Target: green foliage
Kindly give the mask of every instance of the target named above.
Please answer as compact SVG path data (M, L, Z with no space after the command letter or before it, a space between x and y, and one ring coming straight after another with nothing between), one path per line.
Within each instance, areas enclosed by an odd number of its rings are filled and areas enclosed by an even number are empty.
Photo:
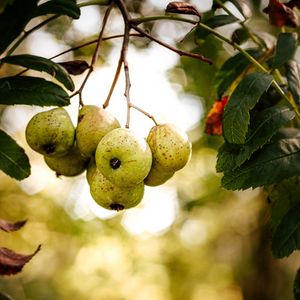
M70 99L68 94L59 86L51 82L45 80L41 78L26 76L18 77L17 75L12 77L6 77L0 79L0 104L10 105L21 104L31 105L46 106L64 106L70 104Z
M43 57L27 54L23 54L25 55L7 56L0 60L4 63L12 64L21 66L35 70L45 72L49 74L55 78L62 83L65 87L71 91L74 91L75 87L73 82L71 78L64 68L49 59Z
M215 28L230 24L234 23L239 21L239 19L233 16L227 15L216 15L206 20L204 23L205 24L210 27L213 28Z
M21 180L29 176L30 174L30 167L29 160L23 149L8 135L4 131L0 130L0 169L10 176L16 179Z
M253 108L260 98L264 92L268 89L271 84L273 77L267 74L257 72L246 75L242 80L231 96L229 101L225 108L223 122L223 130L225 139L230 143L237 144L242 144L245 142L246 136L250 119L249 111Z
M285 66L288 85L294 100L297 105L300 105L300 72L299 67L300 69L299 63L293 60L289 60L286 64Z

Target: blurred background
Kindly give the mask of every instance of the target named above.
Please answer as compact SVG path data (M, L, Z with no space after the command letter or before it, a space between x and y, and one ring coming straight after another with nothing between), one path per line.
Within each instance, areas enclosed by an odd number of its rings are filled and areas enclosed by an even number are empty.
M17 300L50 300L54 299L93 300L218 300L292 300L293 277L300 262L294 255L284 260L273 260L270 250L270 232L268 227L269 209L266 197L262 189L233 192L220 188L221 175L215 172L216 155L223 138L204 134L205 116L216 99L212 82L216 71L234 51L212 36L197 40L190 31L193 25L168 21L158 21L144 25L146 29L165 42L185 50L204 54L215 62L210 66L191 58L182 58L166 49L143 38L132 38L128 58L132 85L131 92L132 102L154 116L161 123L168 122L173 123L187 132L193 144L193 155L188 165L161 187L146 187L144 199L139 206L124 212L115 213L101 208L91 198L84 173L76 178L57 177L46 166L41 156L33 152L26 144L24 131L27 123L34 114L45 109L36 107L17 106L11 107L0 106L0 127L12 135L25 150L30 158L32 168L30 177L19 183L0 172L0 218L15 221L28 219L26 226L18 232L10 233L0 232L0 246L9 248L20 253L31 253L42 243L42 249L18 276L0 277L0 291ZM82 17L76 21L61 17L31 35L17 52L28 53L49 57L97 37L104 11L96 6L82 8ZM108 93L119 58L121 38L102 42L97 68L92 74L83 92L84 104L102 105ZM126 102L124 96L124 74L122 73L108 108L124 126L126 121ZM169 1L126 1L135 16L162 14ZM253 13L250 25L258 31L272 32L267 19L261 10L268 3L256 1L246 1ZM130 128L145 136L153 125L151 120L133 110ZM92 45L56 58L57 62L78 59L90 60L94 49ZM122 17L114 9L104 36L123 33ZM75 97L67 109L76 125L79 100ZM189 1L195 4L200 11L205 12L211 10L211 1L196 1ZM239 25L226 25L218 30L229 37ZM1 76L15 74L20 70L11 66L1 68ZM84 76L73 77L78 88ZM228 7L239 16L228 2ZM28 25L34 26L40 19Z

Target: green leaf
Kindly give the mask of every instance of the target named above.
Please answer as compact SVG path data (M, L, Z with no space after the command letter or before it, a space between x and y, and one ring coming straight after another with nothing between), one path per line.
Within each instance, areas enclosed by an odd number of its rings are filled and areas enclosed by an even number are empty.
M233 23L241 21L239 19L233 16L229 15L216 15L206 20L204 23L208 26L212 28L216 28L219 27Z
M34 11L33 16L35 17L44 15L49 14L66 15L74 19L78 19L80 16L80 8L77 6L76 1L72 0L51 0L38 6L36 10Z
M33 105L44 106L64 106L69 105L70 101L69 95L59 86L51 82L45 80L41 78L25 76L19 76L17 77L6 77L0 79L0 104L10 105L19 104Z
M225 107L224 113L223 124L223 133L226 139L229 143L238 144L242 144L245 142L246 134L248 130L248 126L250 119L249 111L253 108L258 101L262 95L269 87L273 79L272 75L257 72L246 75L236 88L231 96L229 101Z
M249 128L249 133L244 144L240 146L238 145L233 145L225 142L219 150L217 163L216 168L218 172L230 171L240 166L252 156L252 154L269 142L271 138L276 132L282 126L295 117L295 113L291 109L287 107L271 107L260 112L256 114L254 119L251 122Z
M37 0L15 0L11 5L7 5L4 11L0 15L0 54L3 53L19 34L23 31L26 25L31 18L31 14L33 10L37 7Z
M300 249L300 202L289 209L282 219L279 224L274 231L272 239L272 249L273 255L277 258L282 258L288 256L295 250Z
M294 296L295 300L300 300L300 269L298 269L295 279L294 284L294 290L293 288Z
M297 48L297 33L293 32L294 33L280 33L277 42L275 53L275 58L274 56L272 67L274 68L278 68L285 64L286 63L291 59L292 59L294 55Z
M222 96L230 86L238 77L245 69L251 65L250 61L243 55L239 53L234 56L230 57L222 66L218 71L213 82L219 98L223 97ZM262 51L259 49L250 49L246 51L253 57L257 59L262 55Z
M300 68L299 64L295 61L294 60L290 60L285 64L286 72L286 76L289 88L294 99L297 105L300 105Z
M55 78L59 81L64 84L65 87L71 91L73 91L75 88L74 84L71 78L64 68L52 61L43 57L25 54L23 55L9 56L2 59L1 61L5 63L17 65L39 71L43 71L49 74Z
M261 186L273 184L287 178L300 175L300 136L280 139L273 143L266 145L252 156L250 160L245 163L241 166L232 171L225 172L222 181L222 186L227 189L234 190L246 189L251 187L254 188Z
M30 166L28 158L23 148L22 148L8 135L4 131L0 130L0 169L10 176L16 179L21 180L29 176L30 174Z

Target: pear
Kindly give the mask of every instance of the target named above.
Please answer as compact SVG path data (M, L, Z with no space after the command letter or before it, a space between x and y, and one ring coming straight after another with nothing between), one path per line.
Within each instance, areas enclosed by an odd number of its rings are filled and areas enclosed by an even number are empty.
M147 176L144 181L144 184L150 186L158 186L164 183L168 180L173 176L175 172L170 172L166 171L156 164L152 164L151 170Z
M134 207L140 203L143 197L144 191L144 183L142 182L134 186L130 187L119 187L112 183L103 176L100 170L96 169L94 175L91 180L90 191L92 196L96 203L103 207L107 209L113 210L117 210L117 211Z
M97 168L101 171L104 176L114 184L118 186L132 186L138 184L143 181L150 171L152 162L152 154L150 148L144 138L139 136L134 132L125 128L118 128L111 131L106 135L103 138L98 144L95 155Z
M115 117L105 110L98 107L94 105L85 105L80 109L78 117L78 124L76 130L76 139L79 150L83 156L90 157L95 153L97 146L100 140L110 131L121 126L118 121Z
M88 164L88 158L84 158L80 153L77 147L75 145L68 153L63 156L59 157L50 157L44 156L44 159L49 168L55 171L57 176L63 175L66 176L76 176L82 173L86 168Z
M95 174L97 169L95 159L96 158L92 157L91 158L88 165L86 175L87 180L89 184L90 186L91 184L91 183Z
M186 165L189 160L191 156L191 145L185 132L182 131L172 124L162 124L153 127L148 134L147 141L151 149L153 157L153 165L166 172L174 172L182 168Z
M46 156L50 156L57 157L65 155L73 146L75 134L75 129L72 122L70 117L67 112L64 108L55 108L48 111L41 112L33 116L29 122L26 128L26 138L27 142L32 149Z

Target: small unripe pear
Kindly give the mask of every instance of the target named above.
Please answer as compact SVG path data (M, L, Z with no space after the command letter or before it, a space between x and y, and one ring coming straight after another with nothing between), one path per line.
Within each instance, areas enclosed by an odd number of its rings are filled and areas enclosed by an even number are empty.
M74 142L75 133L75 129L72 122L70 117L64 108L55 108L48 111L41 112L33 116L29 122L26 128L26 138L27 142L32 149L46 156L50 156L57 157L65 155L73 146Z
M82 173L86 169L88 162L88 158L84 158L80 153L77 147L75 145L68 153L63 156L59 157L46 157L45 155L44 159L49 168L55 171L57 176L63 175L66 176L76 176Z
M121 126L118 121L115 117L105 110L98 107L94 105L85 105L80 109L78 117L78 124L76 130L76 139L79 150L84 156L88 157L92 156L95 152L98 144L103 137L110 131Z
M191 145L185 132L182 131L173 125L171 124L164 124L155 126L151 129L147 138L147 141L151 149L153 157L153 165L165 170L167 172L174 172L182 168L186 165L190 158L191 154Z
M95 173L91 180L90 189L91 194L96 203L103 207L107 209L113 210L117 210L117 211L134 207L140 203L143 197L144 191L144 183L142 182L134 186L130 187L119 187L115 185L105 178L97 168Z
M168 180L173 176L175 172L169 172L161 168L160 167L159 165L155 164L153 164L149 173L147 177L145 178L144 183L145 185L152 186L158 186L164 183Z
M88 165L86 173L86 177L89 184L90 186L91 184L91 183L95 174L97 169L95 159L96 158L92 157L91 158Z
M135 133L128 129L123 128L119 128L111 131L101 140L97 147L95 156L97 168L101 171L104 176L114 184L118 186L132 186L138 184L143 181L150 171L152 162L152 153L147 143L144 138L139 136Z

